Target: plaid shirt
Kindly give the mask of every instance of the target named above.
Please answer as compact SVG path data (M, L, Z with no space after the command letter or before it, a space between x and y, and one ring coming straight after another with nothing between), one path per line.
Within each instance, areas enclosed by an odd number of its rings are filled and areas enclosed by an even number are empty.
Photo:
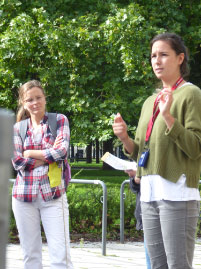
M61 114L57 114L57 136L63 136L63 141L59 147L53 149L53 146L55 139L50 130L48 126L48 116L47 112L41 122L42 137L40 143L34 141L33 133L33 129L29 118L28 122L28 126L26 136L23 144L19 131L19 123L14 124L14 155L12 161L14 168L17 172L17 177L13 187L12 196L21 201L28 202L35 201L40 190L44 201L49 201L57 198L61 196L65 192L66 188L64 180L64 173L62 173L62 178L60 186L53 188L50 187L49 179L47 173L48 173L49 163L58 162L63 169L63 162L67 157L67 152L69 145L70 133L68 120L65 116ZM47 164L44 165L34 169L35 162L36 160L32 158L24 158L22 153L26 150L42 150L44 156L46 160Z

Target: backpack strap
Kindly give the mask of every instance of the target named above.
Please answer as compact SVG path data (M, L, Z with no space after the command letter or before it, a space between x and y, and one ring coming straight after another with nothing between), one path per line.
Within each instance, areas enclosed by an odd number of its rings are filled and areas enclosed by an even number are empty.
M26 135L28 124L28 117L27 119L20 121L19 123L20 127L19 125L19 131L22 141L23 144L26 136Z
M52 134L56 139L57 135L57 113L48 113L48 123L50 130Z

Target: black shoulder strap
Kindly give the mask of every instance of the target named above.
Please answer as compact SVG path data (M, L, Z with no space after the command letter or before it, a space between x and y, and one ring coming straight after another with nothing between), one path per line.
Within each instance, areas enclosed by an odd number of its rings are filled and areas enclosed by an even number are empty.
M55 113L48 113L48 122L50 130L52 134L56 139L57 136L57 114Z
M28 124L28 118L19 122L20 126L19 131L23 144L26 136L26 135Z

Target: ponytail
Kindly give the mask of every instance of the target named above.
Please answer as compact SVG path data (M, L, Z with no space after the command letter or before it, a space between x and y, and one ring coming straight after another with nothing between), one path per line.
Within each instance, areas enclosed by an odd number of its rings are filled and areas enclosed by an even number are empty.
M30 117L30 115L28 111L24 109L23 105L21 105L21 107L20 105L17 113L16 120L17 122L21 121Z

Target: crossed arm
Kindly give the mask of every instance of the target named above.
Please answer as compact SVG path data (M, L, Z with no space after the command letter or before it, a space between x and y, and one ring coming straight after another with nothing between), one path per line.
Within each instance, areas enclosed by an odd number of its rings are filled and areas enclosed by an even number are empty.
M26 158L30 158L35 159L35 163L34 167L38 167L43 165L48 162L46 160L46 159L42 150L27 150L23 152L23 157ZM60 136L58 136L55 141L53 147L54 148L58 147L59 145L63 140L64 139Z

